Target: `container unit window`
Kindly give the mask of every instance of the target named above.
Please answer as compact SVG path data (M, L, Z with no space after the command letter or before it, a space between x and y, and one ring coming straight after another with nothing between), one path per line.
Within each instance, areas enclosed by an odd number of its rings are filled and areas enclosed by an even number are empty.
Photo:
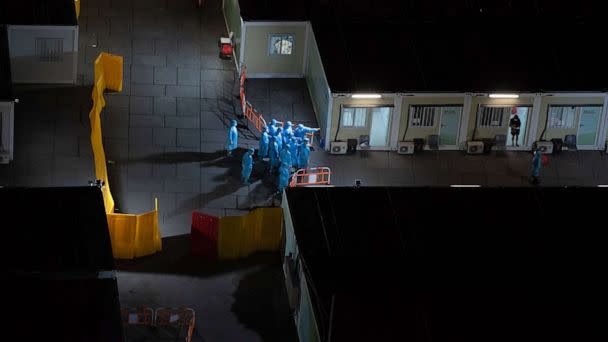
M571 129L575 127L575 123L576 113L577 107L571 106L566 107L562 106L549 106L549 128L564 129Z
M503 126L504 118L509 116L510 111L512 107L498 107L484 106L480 106L480 110L479 127L499 127Z
M63 38L35 38L35 46L36 56L39 62L59 62L63 61Z
M271 34L269 38L269 55L290 55L293 53L294 43L294 35L290 34Z
M357 128L361 128L366 127L367 123L367 112L368 108L360 107L359 108L355 107L343 107L342 110L342 118L341 125L342 127Z
M414 127L434 127L436 118L438 112L439 114L440 107L420 106L411 106L411 117L412 115L411 126Z

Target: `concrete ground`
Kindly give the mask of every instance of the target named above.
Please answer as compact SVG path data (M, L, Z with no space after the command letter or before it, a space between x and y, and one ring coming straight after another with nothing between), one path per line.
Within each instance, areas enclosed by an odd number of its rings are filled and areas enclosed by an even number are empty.
M212 263L188 255L188 236L192 209L218 215L239 215L256 206L272 204L274 179L266 177L263 163L256 164L253 184L245 186L240 183L240 158L224 158L222 153L229 120L237 118L240 123L240 147L257 146L256 135L242 118L238 118L237 80L234 62L218 59L217 39L226 32L220 0L206 0L203 10L194 10L192 0L90 0L81 2L79 84L75 86L20 86L15 90L20 102L16 107L15 130L15 161L8 165L0 165L0 185L47 186L77 186L95 178L89 137L90 129L88 121L93 63L99 52L106 51L124 56L124 92L107 96L108 106L101 116L111 187L119 210L128 214L151 210L154 197L158 197L161 231L165 239L163 252L153 256L119 264L118 280L122 305L187 306L195 308L197 315L197 339L207 341L291 341L296 339L291 317L288 313L279 260L274 256L258 256L238 262ZM363 185L416 186L471 184L491 186L526 186L531 156L521 152L472 156L459 152L429 152L405 156L390 152L358 152L352 155L334 156L318 150L311 154L311 165L330 166L333 172L332 184L350 186L359 178ZM304 79L259 79L247 81L247 97L264 116L316 126L314 114ZM564 152L558 156L552 156L550 164L542 171L542 185L587 185L608 184L608 157L598 152Z

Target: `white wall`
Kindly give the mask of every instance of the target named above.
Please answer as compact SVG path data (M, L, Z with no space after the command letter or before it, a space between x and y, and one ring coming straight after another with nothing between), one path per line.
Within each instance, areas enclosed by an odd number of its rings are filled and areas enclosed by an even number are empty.
M31 26L9 25L8 30L9 50L13 83L60 83L75 84L78 52L78 26ZM36 55L36 38L57 38L63 40L63 51L62 60L57 62L49 62L39 61Z

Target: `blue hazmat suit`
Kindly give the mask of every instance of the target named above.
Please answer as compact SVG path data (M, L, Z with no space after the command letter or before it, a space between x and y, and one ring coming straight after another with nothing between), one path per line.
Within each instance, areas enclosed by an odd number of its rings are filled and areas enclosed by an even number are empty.
M283 141L283 145L288 144L290 144L293 140L293 133L290 134L290 133L283 131L282 133Z
M226 150L229 152L237 148L238 144L238 135L237 124L236 120L232 120L230 130L229 128L228 136L226 142Z
M542 166L542 160L541 151L536 151L532 162L532 176L535 177L539 177L541 168Z
M291 145L284 145L284 146L280 153L280 157L281 165L285 164L288 168L291 167L292 163L292 156L290 152L291 147L289 146Z
M272 140L269 146L269 159L271 171L272 173L279 165L279 153L278 146L276 142L276 139L272 139Z
M283 140L281 130L281 128L279 128L275 136L276 139L275 140L278 146L278 150L281 151L282 149L283 144Z
M298 125L294 131L294 136L297 138L303 138L305 137L307 133L313 133L318 131L320 129L315 129L307 127L302 124L298 124Z
M277 129L277 125L276 127L277 121L274 119L272 119L271 124L268 128L270 136L276 136L278 128Z
M243 183L248 183L252 171L253 165L253 157L252 157L255 151L253 148L248 149L243 156L242 160L242 164L241 179Z
M299 145L298 158L298 168L302 169L303 168L307 168L308 166L309 157L310 153L310 148L308 145L308 139L304 139L303 144Z
M282 164L281 165L279 169L278 190L282 193L284 189L288 186L289 182L289 175L290 177L288 165Z
M268 152L270 140L270 137L268 133L266 128L266 130L264 130L260 138L258 153L258 158L265 158L268 156Z
M291 161L292 166L297 168L298 166L298 151L300 143L296 140L298 139L292 139L292 141L290 145Z
M284 134L288 134L291 135L293 134L293 130L291 121L287 121L284 128Z

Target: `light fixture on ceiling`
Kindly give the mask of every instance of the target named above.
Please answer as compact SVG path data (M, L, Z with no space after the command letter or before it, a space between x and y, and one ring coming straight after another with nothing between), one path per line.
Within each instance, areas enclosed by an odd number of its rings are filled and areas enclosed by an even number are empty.
M460 184L456 184L454 185L450 185L450 187L457 188L477 188L482 187L479 185L469 185L465 184L459 185Z
M519 95L517 94L501 94L498 93L494 94L490 94L489 97L491 98L508 99L515 99L519 98Z
M378 94L355 94L351 95L352 98L361 99L378 99L382 97L382 95Z

